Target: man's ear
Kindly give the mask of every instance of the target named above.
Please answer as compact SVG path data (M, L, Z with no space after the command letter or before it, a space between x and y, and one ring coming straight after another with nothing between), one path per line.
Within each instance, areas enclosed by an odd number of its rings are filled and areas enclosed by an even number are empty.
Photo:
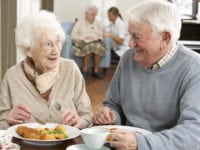
M164 31L162 34L161 45L161 49L164 49L169 46L167 45L169 44L171 39L171 35L170 32Z
M23 48L25 55L29 57L32 57L32 53L30 48Z

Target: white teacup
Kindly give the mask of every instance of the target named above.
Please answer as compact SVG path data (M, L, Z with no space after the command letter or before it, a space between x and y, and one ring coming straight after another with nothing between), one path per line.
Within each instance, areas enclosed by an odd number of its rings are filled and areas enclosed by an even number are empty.
M89 148L94 149L100 149L104 144L105 142L106 144L106 140L110 132L109 129L106 129L98 127L91 127L93 128L89 128L83 129L81 131L81 136L84 142Z

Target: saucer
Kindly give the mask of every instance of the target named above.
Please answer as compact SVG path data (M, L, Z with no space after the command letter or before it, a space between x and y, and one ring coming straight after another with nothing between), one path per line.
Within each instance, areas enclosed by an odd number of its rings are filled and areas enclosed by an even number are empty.
M88 148L85 144L75 144L77 145L68 146L70 147L66 148L66 150L95 150L93 149ZM104 146L101 148L97 150L109 150L111 149L105 146Z

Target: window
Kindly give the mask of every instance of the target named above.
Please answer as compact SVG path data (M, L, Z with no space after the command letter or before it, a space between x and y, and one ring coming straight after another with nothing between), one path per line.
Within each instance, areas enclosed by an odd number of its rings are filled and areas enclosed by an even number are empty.
M40 10L40 0L18 0L17 3L17 23L25 16L29 14L31 12L35 12ZM25 58L23 57L25 57L23 52L21 50L17 49L17 62L19 62Z
M167 0L175 4L177 7L182 19L196 19L197 11L197 9L198 5L197 7L198 0L183 0L185 1L181 0Z

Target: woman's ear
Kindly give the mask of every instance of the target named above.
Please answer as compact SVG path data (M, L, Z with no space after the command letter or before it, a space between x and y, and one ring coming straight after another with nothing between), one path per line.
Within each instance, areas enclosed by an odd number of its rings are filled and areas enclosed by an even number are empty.
M32 52L30 48L23 48L25 55L29 57L32 57Z
M164 31L162 34L161 45L161 49L164 49L169 46L167 45L169 44L171 39L171 35L170 32Z

